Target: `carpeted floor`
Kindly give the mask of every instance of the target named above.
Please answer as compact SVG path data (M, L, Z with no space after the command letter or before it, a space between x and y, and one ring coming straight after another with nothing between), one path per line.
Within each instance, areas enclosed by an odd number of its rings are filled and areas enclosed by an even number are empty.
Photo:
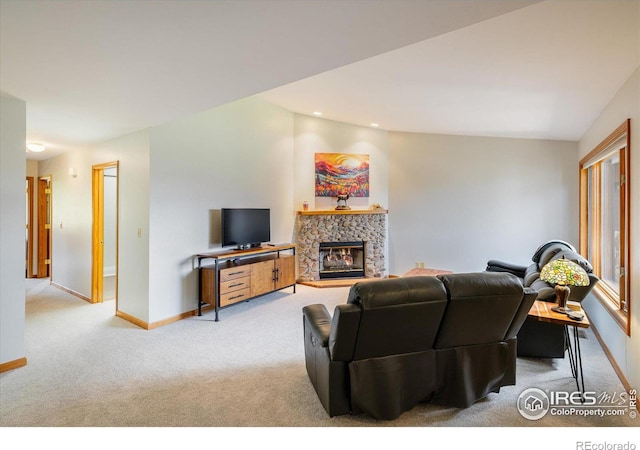
M322 289L299 285L295 295L290 288L220 311L220 322L214 322L213 311L148 331L115 316L115 301L91 305L49 285L47 280L27 279L26 326L27 366L0 375L0 426L5 427L389 427L616 427L638 426L640 419L612 416L546 416L536 422L523 418L516 409L517 398L522 391L531 387L557 391L576 390L567 359L545 360L519 358L518 362L517 385L505 388L464 410L429 404L420 405L393 421L376 421L364 415L327 417L307 377L304 364L301 308L307 304L324 303L332 312L334 305L345 302L349 287ZM602 393L624 393L624 389L591 331L581 333L586 389Z

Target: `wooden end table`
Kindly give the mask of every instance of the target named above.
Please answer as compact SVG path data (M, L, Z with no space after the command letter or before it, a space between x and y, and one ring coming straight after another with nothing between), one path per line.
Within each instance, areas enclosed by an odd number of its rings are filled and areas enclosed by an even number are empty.
M568 304L567 306L573 310L583 314L583 319L579 321L571 319L565 314L552 311L552 307L557 305L554 303L536 300L529 312L528 316L542 322L546 322L563 326L564 330L565 341L568 351L572 375L576 382L577 388L583 395L585 391L580 344L578 333L578 328L589 328L590 323L586 315L579 304ZM572 333L568 330L570 326L573 330ZM572 334L573 340L569 339Z
M452 274L452 271L436 269L424 268L414 268L402 275L402 277L423 276L435 276L445 274Z

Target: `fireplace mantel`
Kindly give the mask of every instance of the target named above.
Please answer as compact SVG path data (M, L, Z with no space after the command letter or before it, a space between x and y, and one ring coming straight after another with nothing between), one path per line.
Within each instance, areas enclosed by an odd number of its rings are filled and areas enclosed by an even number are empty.
M337 210L308 210L307 211L301 210L297 211L297 215L306 215L310 216L317 215L350 215L373 214L388 214L388 210L383 209L377 210Z

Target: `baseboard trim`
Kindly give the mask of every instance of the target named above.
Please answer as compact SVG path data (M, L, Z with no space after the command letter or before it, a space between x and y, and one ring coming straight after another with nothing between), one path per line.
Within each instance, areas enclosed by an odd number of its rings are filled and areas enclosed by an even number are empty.
M121 311L116 311L116 316L125 320L133 324L146 330L147 330L151 329L148 323L128 314Z
M196 310L192 310L173 317L162 320L154 323L150 325L150 329L156 328L176 322L180 320L195 316L199 312ZM209 311L215 307L212 305L207 305L202 307L202 312Z
M608 359L614 370L627 392L631 391L633 389L629 381L618 364L613 355L595 326L591 321L591 328L595 336Z
M2 373L22 367L26 366L27 365L27 361L26 357L24 357L15 360L0 364L0 373Z
M92 303L92 299L76 291L59 284L53 281L50 281L50 284L55 287L63 291L81 299L89 303Z
M120 311L116 311L116 316L128 321L146 330L150 330L176 322L197 315L198 310L192 310L194 311L189 311L170 318L165 319L157 322L149 323L141 320L137 318L126 313ZM201 307L203 312L213 309L214 308L213 304Z

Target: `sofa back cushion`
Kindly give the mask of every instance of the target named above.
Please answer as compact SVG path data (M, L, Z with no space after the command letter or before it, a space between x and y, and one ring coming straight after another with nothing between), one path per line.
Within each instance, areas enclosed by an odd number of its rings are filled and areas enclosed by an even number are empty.
M556 259L556 255L567 250L567 247L561 244L555 244L548 247L541 255L538 262L538 269L541 270L548 263L552 260Z
M360 319L353 357L356 360L406 353L416 352L432 349L447 301L447 294L441 281L435 277L421 276L415 277L398 278L361 282L357 283L351 288L347 303L361 307Z
M538 247L534 253L533 258L532 256L532 261L537 264L539 262L540 258L544 252L550 247L558 244L562 245L566 249L575 251L575 248L569 243L565 241L559 240L550 240L543 244Z
M587 273L593 273L593 268L589 261L587 260L581 255L579 253L567 250L559 252L550 260L554 260L563 258L574 262L583 268Z
M442 280L449 295L449 301L436 340L434 348L438 349L503 341L509 330L523 300L523 286L516 276L508 273L496 272L482 272L476 273L442 275L438 277Z

